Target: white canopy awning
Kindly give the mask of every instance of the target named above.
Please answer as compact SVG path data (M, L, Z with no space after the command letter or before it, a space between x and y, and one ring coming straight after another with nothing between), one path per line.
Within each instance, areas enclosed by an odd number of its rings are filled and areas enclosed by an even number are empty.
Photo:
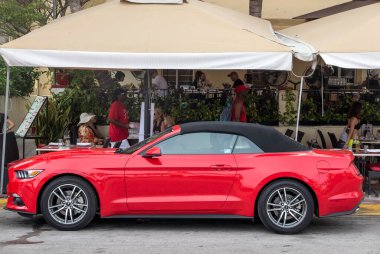
M154 69L158 68L169 69L257 69L290 70L292 65L292 49L282 44L273 32L270 22L221 7L195 0L188 0L188 3L174 4L179 0L133 0L133 2L144 2L149 4L133 3L129 1L123 1L115 0L59 19L22 37L0 46L0 53L9 66L21 66L73 68L118 69ZM167 2L172 4L156 4L151 2Z
M380 69L380 35L379 31L380 19L380 3L377 3L323 18L285 29L279 32L296 38L314 46L318 52L327 64L345 68L364 69Z

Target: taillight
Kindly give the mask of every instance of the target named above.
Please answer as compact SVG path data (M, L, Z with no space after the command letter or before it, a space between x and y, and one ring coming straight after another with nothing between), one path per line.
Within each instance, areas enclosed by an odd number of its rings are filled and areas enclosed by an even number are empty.
M352 172L356 175L360 175L361 174L359 170L356 166L354 162L351 162L350 166L349 167Z

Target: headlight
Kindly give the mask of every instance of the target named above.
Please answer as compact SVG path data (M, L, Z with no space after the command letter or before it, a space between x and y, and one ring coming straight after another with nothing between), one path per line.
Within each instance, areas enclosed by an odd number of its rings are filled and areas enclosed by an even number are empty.
M15 170L15 172L16 178L21 179L28 179L33 178L40 174L43 170Z

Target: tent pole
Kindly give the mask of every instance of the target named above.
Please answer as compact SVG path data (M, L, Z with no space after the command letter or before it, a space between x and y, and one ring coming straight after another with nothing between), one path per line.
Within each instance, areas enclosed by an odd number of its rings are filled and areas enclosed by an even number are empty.
M324 116L324 77L322 63L321 65L321 103L322 103L321 107L322 117Z
M300 117L301 105L302 99L302 95L304 79L304 76L302 76L301 79L300 89L299 91L298 106L297 117L296 128L295 139L297 142L298 138L299 125Z
M144 113L144 139L148 138L150 134L150 104L151 84L151 80L150 71L148 68L146 71L145 77L145 81L144 79L146 89L144 97L144 102L145 106Z
M53 0L53 19L56 19L57 17L57 0Z
M6 63L6 87L4 111L4 122L2 127L3 129L2 133L3 137L1 164L1 169L0 188L0 194L2 194L4 182L5 159L6 139L7 126L8 110L9 93L10 79L10 68Z

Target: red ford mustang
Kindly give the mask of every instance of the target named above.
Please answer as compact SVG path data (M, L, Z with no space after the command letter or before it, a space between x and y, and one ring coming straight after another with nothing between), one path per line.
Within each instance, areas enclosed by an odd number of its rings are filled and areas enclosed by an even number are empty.
M217 122L198 122L176 126L131 147L125 150L103 149L87 149L57 152L37 156L20 161L9 168L8 202L6 208L24 214L41 214L49 224L61 230L78 230L89 224L97 212L102 217L145 218L250 218L259 217L266 227L278 233L296 233L306 228L315 215L320 217L342 215L354 213L363 198L362 185L363 178L354 165L352 152L340 150L311 150L269 127L252 124Z

